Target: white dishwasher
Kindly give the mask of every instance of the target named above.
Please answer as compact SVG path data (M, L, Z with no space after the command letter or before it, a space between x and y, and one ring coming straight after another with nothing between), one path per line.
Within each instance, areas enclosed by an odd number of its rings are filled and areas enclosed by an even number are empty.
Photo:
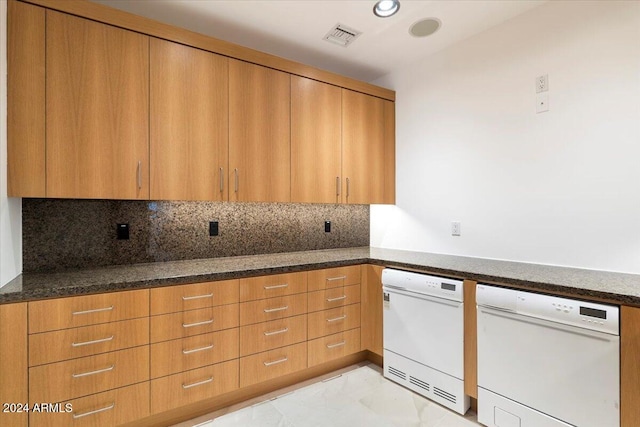
M470 399L464 393L464 326L463 281L386 268L382 272L383 294L383 308L384 376L463 415L469 407Z
M478 341L478 421L486 426L505 427L620 427L619 405L620 395L619 366L619 307L581 301L478 284L476 288Z

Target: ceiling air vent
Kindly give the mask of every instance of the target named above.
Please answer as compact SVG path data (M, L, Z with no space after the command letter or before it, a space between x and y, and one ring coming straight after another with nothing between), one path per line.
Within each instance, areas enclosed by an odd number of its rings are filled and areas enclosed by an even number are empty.
M324 36L324 40L328 41L341 46L346 47L358 38L362 33L362 32L350 28L338 23Z

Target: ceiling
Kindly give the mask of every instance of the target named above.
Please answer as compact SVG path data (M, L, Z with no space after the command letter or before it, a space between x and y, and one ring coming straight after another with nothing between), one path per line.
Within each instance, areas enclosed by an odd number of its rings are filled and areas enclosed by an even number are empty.
M370 82L396 69L403 68L429 55L516 16L542 4L547 0L401 0L401 9L394 17L378 18L371 12L376 0L166 0L91 0L96 2L241 45L358 79ZM347 48L322 40L326 34L337 22L364 33ZM412 23L425 18L438 18L443 24L434 35L423 38L412 37L408 31Z

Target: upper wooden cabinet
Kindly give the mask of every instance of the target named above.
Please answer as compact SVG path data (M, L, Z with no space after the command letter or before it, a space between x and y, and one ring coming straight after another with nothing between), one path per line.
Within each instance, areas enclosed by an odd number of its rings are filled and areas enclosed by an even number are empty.
M67 198L149 199L149 37L140 34L77 17L47 10L46 39L46 197Z
M289 202L290 196L290 75L276 70L232 59L229 63L229 201Z
M342 167L341 140L341 88L298 76L291 76L291 202L316 203L334 203L342 201L341 192Z
M168 41L152 38L150 42L150 126L151 199L186 200L209 200L216 201L227 200L227 186L225 180L228 164L228 59L212 53Z

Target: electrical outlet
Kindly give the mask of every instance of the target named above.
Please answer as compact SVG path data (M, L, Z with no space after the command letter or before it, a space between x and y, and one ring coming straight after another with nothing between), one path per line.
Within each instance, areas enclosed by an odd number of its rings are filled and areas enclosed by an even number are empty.
M326 233L330 233L331 231L331 221L325 221L324 226L324 230Z
M219 234L219 230L218 221L212 221L210 222L209 223L209 236L218 236Z
M548 85L548 74L547 74L536 77L536 93L538 93L545 92L549 90Z
M129 224L124 223L126 224L117 224L117 240L128 240L129 238Z
M549 94L547 93L540 93L536 95L536 113L540 113L549 111Z
M456 221L455 221L451 223L451 235L454 236L460 236L461 234L461 223Z

